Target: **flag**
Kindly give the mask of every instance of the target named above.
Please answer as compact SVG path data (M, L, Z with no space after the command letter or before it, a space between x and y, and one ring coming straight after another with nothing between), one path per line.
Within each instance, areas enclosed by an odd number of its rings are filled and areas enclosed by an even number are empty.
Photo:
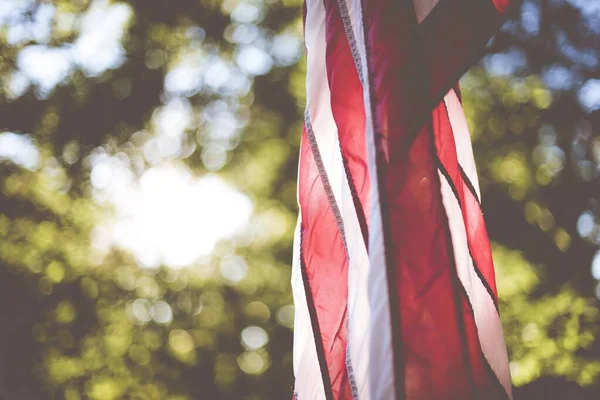
M307 59L307 100L301 144L298 177L299 216L294 239L292 285L295 307L294 349L295 399L511 399L511 385L507 354L500 320L492 257L480 203L480 193L472 149L457 82L501 24L512 0L306 0L304 4L304 29Z

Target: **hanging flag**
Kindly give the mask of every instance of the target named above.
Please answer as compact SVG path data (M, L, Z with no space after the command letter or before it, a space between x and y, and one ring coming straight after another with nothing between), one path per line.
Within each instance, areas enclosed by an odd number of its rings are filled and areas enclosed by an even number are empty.
M292 279L295 308L294 353L295 399L506 399L512 396L507 354L498 311L498 301L490 246L481 209L479 187L472 149L458 89L458 79L473 62L500 25L512 0L306 0L304 4L304 26L307 55L307 98L298 177L299 218L295 234Z

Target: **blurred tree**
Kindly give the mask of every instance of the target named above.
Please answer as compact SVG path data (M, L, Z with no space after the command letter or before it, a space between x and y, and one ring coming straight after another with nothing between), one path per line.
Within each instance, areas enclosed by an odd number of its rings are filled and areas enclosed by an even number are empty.
M15 0L0 4L0 202L0 397L7 399L242 399L287 398L292 389L291 336L293 317L289 279L292 234L296 210L295 182L304 93L300 0L213 0L51 1ZM498 270L502 313L516 392L526 398L598 398L600 375L596 280L600 277L600 257L593 258L600 241L598 193L600 143L598 136L600 89L598 36L600 6L581 0L527 1L488 47L479 67L473 68L462 81L464 103L472 131L481 179L484 206ZM179 174L204 177L216 174L252 200L253 208L246 229L220 238L212 251L189 262L162 258L148 260L113 236L112 223L124 217L119 209L127 198L167 164L177 170L160 184L171 184ZM207 231L222 231L215 223ZM204 246L201 238L191 246Z

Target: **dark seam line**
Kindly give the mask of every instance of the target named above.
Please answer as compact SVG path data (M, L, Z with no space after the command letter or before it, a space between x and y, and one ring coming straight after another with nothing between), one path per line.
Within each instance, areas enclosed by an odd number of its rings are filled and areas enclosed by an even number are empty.
M377 98L374 86L370 84L373 80L370 64L373 56L372 50L368 44L368 24L365 24L365 5L368 0L361 0L361 9L363 33L366 60L367 82L369 86L369 97L372 120L373 140L375 149L375 165L377 169L378 192L384 244L384 252L386 259L386 268L388 297L390 312L390 324L393 360L396 400L404 400L404 381L403 348L401 333L401 320L396 284L396 274L392 249L394 248L391 239L391 232L388 206L385 194L385 160L379 149L381 136L377 131Z
M482 273L474 259L472 255L472 253L470 247L469 248L469 255L473 264L475 272L478 277L482 283L491 299L498 314L500 317L500 312L499 308L498 301Z
M300 256L301 270L304 284L305 294L309 311L318 360L319 362L324 388L324 392L327 400L334 400L331 382L325 357L321 334L316 309L310 288L310 284L307 272L306 265L303 253L303 247L304 227L301 227L300 234Z
M308 110L308 108L305 113L305 122L307 138L308 139L312 154L316 164L320 179L323 185L329 205L334 216L335 221L343 243L346 256L348 259L348 251L344 225L340 210L334 195L320 152L314 131L313 130Z
M346 157L342 154L342 159L350 190L358 220L362 235L364 243L368 254L368 235L369 235L367 222L366 220L366 216L359 197L357 191Z
M457 163L459 171L462 177L464 182L467 186L469 190L475 198L480 207L481 212L481 202L478 194L475 188L470 179L464 170L458 158L458 148L456 149L457 157ZM449 111L448 106L445 100L444 101L445 116L446 116L452 132L453 140L456 142L454 139L454 131L452 127L452 124L450 120L450 115ZM456 89L453 89L456 95L457 94ZM469 141L471 140L469 137Z
M471 313L475 313L474 312L474 310L469 298L469 297L464 286L461 281L459 288L462 296L464 296L465 302L467 306ZM474 315L475 314L473 314L473 318L475 318Z
M469 245L469 255L473 264L475 272L478 277L482 283L491 299L498 314L500 317L500 312L499 308L498 301L482 273L474 259L472 255L471 249Z
M474 267L476 273L489 295L493 302L495 308L499 315L499 310L498 301L495 296L492 290L487 281L483 276L472 254L471 247L468 237L468 233L466 231L467 237L467 242L469 254ZM452 191L453 192L462 214L463 208L457 189L455 185L445 167L438 156L436 161L438 168L445 178ZM463 225L464 223L464 217L463 219Z
M355 66L361 85L364 84L363 79L363 72L362 65L358 48L354 34L348 10L346 5L345 0L337 0L338 7L346 35L347 39L355 65Z
M458 80L453 88L453 89L462 107L462 94L460 88L459 82Z
M351 362L351 358L349 349L350 349L349 343L350 343L348 326L349 322L349 318L347 316L346 320L346 324L347 340L345 352L345 359L346 367L350 384L351 395L353 400L358 400L358 388L357 386L353 368ZM348 307L346 302L346 312L348 312Z
M477 192L474 187L474 186L466 173L463 169L459 162L458 164L460 173L461 173L464 182L468 188L469 190L475 198L481 209L481 200L480 200Z

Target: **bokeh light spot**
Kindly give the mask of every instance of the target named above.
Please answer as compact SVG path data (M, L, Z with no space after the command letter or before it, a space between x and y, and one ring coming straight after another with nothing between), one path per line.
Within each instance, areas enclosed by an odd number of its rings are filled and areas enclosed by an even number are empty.
M256 326L249 326L244 329L241 334L242 342L245 347L249 350L255 350L260 348L266 345L269 339L268 335L265 330L260 327Z
M152 319L159 324L164 325L169 325L173 318L172 310L169 304L163 301L157 301L152 305L151 312Z

